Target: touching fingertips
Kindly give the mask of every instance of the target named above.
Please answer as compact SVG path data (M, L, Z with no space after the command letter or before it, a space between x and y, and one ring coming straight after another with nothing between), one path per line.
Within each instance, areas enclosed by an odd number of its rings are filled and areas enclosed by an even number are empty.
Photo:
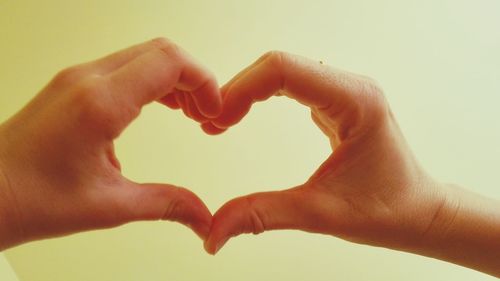
M212 220L212 215L204 203L193 193L185 189L179 188L175 192L177 193L177 197L172 201L162 217L162 219L180 222L192 230L204 241L208 238Z
M190 93L184 93L185 98L190 115L191 118L196 121L200 123L206 122L207 118L201 113L196 105L194 100Z
M204 246L204 248L207 253L211 255L215 255L217 251L216 252L215 246L211 243L210 243L208 239L210 239L209 237L206 241L205 239Z
M213 125L219 128L227 128L232 126L236 124L248 113L250 109L250 105L239 104L234 106L230 105L225 105L223 113L217 118L212 121Z
M204 246L205 251L210 254L213 255L217 254L227 242L231 237L229 236L224 236L224 234L219 232L221 231L220 226L219 227L212 225L211 231L205 241Z
M198 219L198 222L196 222L190 225L188 223L188 227L192 229L197 235L198 237L204 241L208 238L210 231L210 221L207 222L205 219Z
M201 123L201 127L204 132L210 135L218 135L226 131L227 129L215 127L211 122Z
M229 237L225 238L224 238L217 242L213 248L213 252L212 254L214 255L218 253L227 242L229 239Z
M172 109L180 109L180 106L175 97L175 94L171 93L173 94L169 94L161 98L157 101Z
M210 80L198 89L192 92L192 96L197 107L202 115L208 118L216 118L221 114L222 110L222 99L217 83L211 80Z
M186 105L186 104L183 93L179 92L176 92L172 95L174 95L176 101L180 108L184 108Z
M193 118L192 117L190 110L188 101L185 94L181 92L177 92L175 95L176 97L176 99L185 116L189 118Z

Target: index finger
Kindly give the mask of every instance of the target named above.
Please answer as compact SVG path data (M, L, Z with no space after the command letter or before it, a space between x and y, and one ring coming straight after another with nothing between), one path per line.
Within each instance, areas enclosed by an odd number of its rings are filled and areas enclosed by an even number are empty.
M175 44L167 40L162 41L156 41L156 47L138 56L132 60L109 74L108 77L111 85L112 93L118 95L115 100L125 99L131 102L130 106L134 106L139 108L148 103L162 98L170 93L177 91L187 92L191 94L196 105L200 112L207 117L214 117L220 114L222 103L216 80L213 74L198 63L187 53Z
M285 95L307 106L322 109L328 109L332 116L337 112L353 109L364 99L359 99L360 95L365 93L364 88L372 82L367 83L366 78L358 75L332 68L320 62L282 52L274 51L266 54L224 86L222 90L224 99L222 114L216 119L212 121L215 126L221 128L226 128L239 122L249 111L253 103L265 100L274 95Z

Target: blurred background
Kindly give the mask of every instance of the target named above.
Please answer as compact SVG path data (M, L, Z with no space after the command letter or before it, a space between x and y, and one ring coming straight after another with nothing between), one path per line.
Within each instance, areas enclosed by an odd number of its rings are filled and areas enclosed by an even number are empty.
M158 0L74 1L60 0L30 1L0 0L0 121L4 121L22 107L62 68L99 57L134 44L160 36L174 40L213 71L222 84L266 51L276 49L304 55L344 69L374 77L384 87L387 97L414 152L430 173L440 180L457 183L484 195L500 199L500 112L500 2L496 0L459 1L341 0L302 1ZM258 236L248 235L231 240L215 258L206 254L199 239L182 225L165 222L131 223L113 230L88 232L58 239L35 242L0 253L0 280L15 281L14 270L19 281L204 280L465 280L487 281L496 278L440 261L385 249L352 244L332 237L291 231L269 232ZM127 176L136 181L172 183L190 188L200 196L213 212L228 199L252 192L287 188L304 182L330 152L327 140L312 123L307 109L285 98L273 98L268 102L256 105L246 119L223 135L214 137L203 134L196 124L183 117L181 113L156 104L149 105L117 142L117 152Z

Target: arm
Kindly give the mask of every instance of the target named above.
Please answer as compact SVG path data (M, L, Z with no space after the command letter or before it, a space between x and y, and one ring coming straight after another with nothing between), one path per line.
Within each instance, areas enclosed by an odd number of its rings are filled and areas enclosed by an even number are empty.
M500 277L500 202L492 199L483 197L453 185L443 185L443 189L447 189L447 197L442 206L436 213L432 222L424 236L423 244L412 251L420 254L448 261Z
M12 219L14 216L10 213L16 212L15 208L9 208L9 201L6 199L11 197L11 189L10 184L8 180L3 171L3 165L0 160L0 249L4 249L11 245L15 244L15 240L12 234L19 231L15 230L16 224ZM0 147L3 147L2 141L3 139L0 138ZM2 159L1 154L0 159Z
M313 120L329 139L333 152L311 177L303 184L283 191L258 193L231 200L219 209L214 217L210 234L205 243L206 250L210 253L216 253L229 238L244 233L256 233L276 229L294 229L337 236L349 241L401 250L446 260L499 276L500 272L500 208L498 203L440 183L430 177L418 163L407 144L387 103L380 88L369 78L339 70L305 58L279 52L272 52L265 55L223 87L224 111L218 118L203 125L205 131L215 134L239 122L249 111L254 102L264 100L276 94L285 95L309 107Z
M113 140L138 116L142 107L153 101L159 101L172 108L182 108L189 117L204 123L221 111L221 100L217 83L213 75L198 64L180 48L165 39L156 39L121 51L98 60L69 68L61 72L21 111L0 126L0 250L33 240L54 237L87 230L113 227L136 220L169 220L181 222L194 230L203 239L208 233L212 218L210 212L198 197L186 189L165 184L143 184L134 182L122 176L119 162L114 152Z

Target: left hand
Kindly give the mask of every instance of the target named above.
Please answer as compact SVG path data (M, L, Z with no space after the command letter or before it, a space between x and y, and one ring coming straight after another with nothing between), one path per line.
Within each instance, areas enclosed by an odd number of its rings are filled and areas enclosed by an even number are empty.
M267 54L237 75L221 89L224 99L223 113L219 117L204 124L205 131L215 133L237 124L250 110L253 103L266 100L274 95L284 95L310 108L312 119L330 141L332 153L305 183L285 190L255 193L230 200L215 213L210 234L205 243L206 250L214 255L229 239L243 233L260 233L264 231L280 229L293 229L332 235L350 241L425 254L428 249L421 245L428 235L434 231L433 223L447 198L447 191L420 166L405 140L380 87L372 79L328 66L316 61L287 53L274 51ZM307 151L307 146L299 149Z
M182 108L187 116L204 123L211 117L217 116L221 110L221 100L216 80L211 73L199 65L187 54L173 43L165 39L155 39L92 62L72 67L60 72L22 111L0 126L0 250L32 240L64 235L85 230L113 227L135 220L154 220L163 219L181 222L194 230L200 237L205 238L209 230L212 216L207 208L198 197L188 190L165 184L139 184L122 177L119 163L114 152L113 141L139 114L142 106L157 100L173 108Z

